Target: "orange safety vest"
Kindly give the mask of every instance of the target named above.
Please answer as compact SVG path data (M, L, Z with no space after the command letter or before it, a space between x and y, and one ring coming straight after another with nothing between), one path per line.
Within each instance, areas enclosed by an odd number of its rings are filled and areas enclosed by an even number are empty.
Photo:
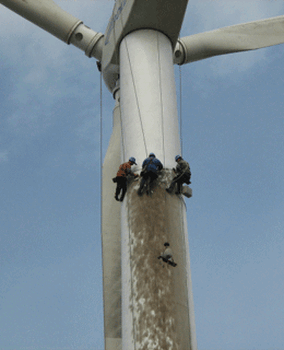
M117 173L117 177L126 177L131 171L131 166L129 162L125 163L124 163L119 166L119 169Z

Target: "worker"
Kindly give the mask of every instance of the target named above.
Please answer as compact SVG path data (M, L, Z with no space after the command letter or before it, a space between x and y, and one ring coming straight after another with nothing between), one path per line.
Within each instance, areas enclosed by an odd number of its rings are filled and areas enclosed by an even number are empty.
M179 155L175 156L175 160L177 163L176 168L173 168L173 170L176 175L173 179L171 183L169 188L166 189L168 193L172 193L173 189L174 189L175 185L177 185L176 194L181 194L182 188L183 183L189 184L191 183L190 179L191 177L191 173L189 164Z
M159 161L161 160L157 159L154 153L150 153L148 158L147 158L143 161L141 174L139 175L142 177L139 189L137 194L141 196L143 192L144 186L147 185L147 194L151 193L153 184L153 182L158 176L158 172L163 169L163 164Z
M117 183L117 185L115 195L115 199L122 202L124 198L127 188L128 175L129 176L138 177L139 175L132 172L131 170L131 166L135 164L137 165L136 160L134 157L130 157L128 162L124 163L119 166L119 169L115 178L113 178L113 182ZM121 191L121 195L120 198L118 197L120 193Z
M170 247L169 248L170 244L167 242L164 243L165 248L164 252L158 257L158 259L162 259L164 262L168 263L173 266L174 266L178 265L174 262L172 251Z

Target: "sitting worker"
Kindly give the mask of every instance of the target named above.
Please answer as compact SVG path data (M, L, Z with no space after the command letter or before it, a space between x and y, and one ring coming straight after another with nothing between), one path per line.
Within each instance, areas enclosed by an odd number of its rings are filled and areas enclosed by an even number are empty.
M177 166L173 170L176 174L171 183L169 188L166 188L167 192L172 193L173 189L174 189L175 185L177 185L176 194L181 194L182 188L183 183L189 184L191 183L190 179L191 177L191 173L189 164L179 155L178 154L175 158L176 163L177 161Z
M143 161L141 174L140 175L142 178L140 184L139 190L138 191L138 195L142 195L145 184L147 188L147 190L146 188L147 194L151 193L153 182L158 176L158 170L159 172L163 168L163 164L156 158L154 153L150 153L148 158L147 158Z
M135 164L137 165L136 161L134 157L130 157L128 162L124 163L119 166L119 169L115 178L113 178L113 182L116 182L117 184L115 195L115 199L122 202L124 198L127 188L127 184L128 176L132 176L136 177L140 176L138 174L134 174L131 170L131 166ZM121 194L120 198L118 197L120 193L121 191Z
M164 262L168 263L173 266L174 266L178 265L174 262L172 251L170 247L169 248L170 244L167 242L164 243L165 248L164 252L158 257L158 259L162 259Z

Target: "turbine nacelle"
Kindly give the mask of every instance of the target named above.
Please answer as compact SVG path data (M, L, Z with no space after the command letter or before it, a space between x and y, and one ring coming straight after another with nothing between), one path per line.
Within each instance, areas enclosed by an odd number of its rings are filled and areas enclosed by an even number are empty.
M149 1L145 0L117 0L114 7L112 15L105 33L105 40L103 50L102 67L105 83L111 91L114 87L119 73L119 47L122 40L129 33L142 29L150 29L159 31L166 35L170 40L174 49L177 41L188 2L188 0L153 0Z
M27 19L68 44L72 44L84 51L88 57L93 57L102 62L103 77L108 88L112 93L119 75L119 49L121 41L130 33L142 29L151 29L162 33L170 39L174 53L174 63L181 65L219 55L237 52L253 50L279 44L284 43L284 16L241 24L189 36L177 40L180 31L188 0L116 0L113 12L106 31L105 36L92 30L86 26L78 19L63 10L51 0L0 0L0 3Z

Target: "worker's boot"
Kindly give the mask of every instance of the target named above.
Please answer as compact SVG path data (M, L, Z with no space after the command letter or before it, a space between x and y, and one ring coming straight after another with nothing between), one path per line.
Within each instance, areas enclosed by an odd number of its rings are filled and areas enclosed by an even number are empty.
M121 203L122 202L125 196L126 192L126 188L123 188L122 191L120 198Z
M114 198L118 201L119 201L118 195L119 195L120 190L118 189L117 188L115 194Z

